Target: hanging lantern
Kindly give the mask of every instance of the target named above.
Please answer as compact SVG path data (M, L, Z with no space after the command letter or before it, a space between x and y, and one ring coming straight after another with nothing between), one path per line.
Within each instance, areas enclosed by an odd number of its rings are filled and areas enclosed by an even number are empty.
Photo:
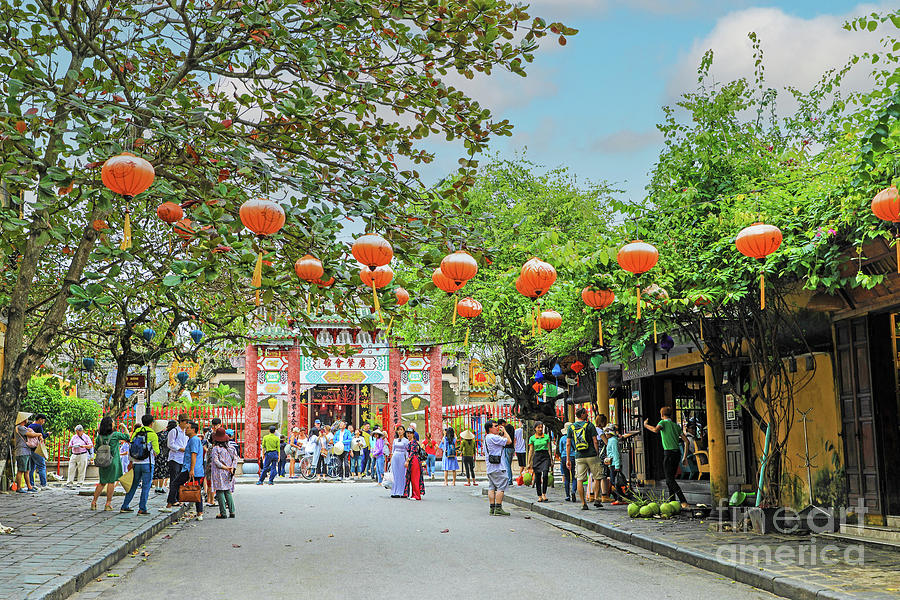
M95 364L95 359L91 357L86 357L82 359L82 367L84 371L91 372L94 370Z
M130 153L125 152L105 160L101 170L101 179L105 186L115 193L123 196L126 202L130 202L134 197L148 189L154 181L155 173L152 165L146 160ZM132 239L130 219L130 208L126 203L125 211L123 239L120 247L123 251L132 247Z
M659 345L660 349L666 352L671 351L675 344L674 340L669 334L664 334L660 340Z
M360 269L359 274L361 280L366 287L371 287L379 289L388 285L393 279L394 274L392 268L387 265L377 267L374 271L367 268Z
M539 324L541 329L545 331L551 331L560 327L562 323L562 317L557 311L549 310L547 311L543 311L540 315Z
M175 223L184 217L184 212L180 205L173 202L168 201L159 205L157 209L157 215L161 220L170 225Z
M735 244L738 250L746 256L757 259L764 260L766 256L776 251L782 243L782 232L778 227L761 223L756 223L741 230L737 236ZM760 275L760 308L765 310L765 293L764 270Z
M195 329L190 332L190 335L195 344L199 344L203 338L204 334L200 329Z
M153 340L156 334L155 330L151 328L145 328L142 333L143 338L147 343Z
M591 365L595 370L599 369L602 364L603 364L604 360L603 356L598 354L599 355L593 355L590 360Z
M635 240L623 246L617 254L617 261L623 269L637 275L643 274L651 269L657 264L659 256L657 249L652 245L639 240ZM641 290L639 284L637 287L637 318L640 319L641 311Z
M183 386L185 385L189 378L189 374L188 373L184 371L179 371L175 377L182 387Z
M562 374L562 370L559 364L555 363L551 369L551 373L555 378L559 378Z
M461 250L453 253L443 258L440 266L442 273L452 280L461 287L476 275L478 271L477 261L467 252Z
M559 394L559 387L555 384L549 383L544 386L546 396L552 398L556 398Z
M570 367L573 372L577 374L584 368L584 364L577 360L571 364Z
M421 398L418 396L414 396L410 399L413 409L414 410L418 410L419 407L421 403Z
M537 370L535 374L534 378L536 382L540 382L544 381L544 376L541 370Z
M270 396L267 401L269 408L274 411L277 405L278 401L276 397L272 396Z
M458 284L443 273L440 266L433 271L432 280L435 286L448 294L456 293L462 286L462 284Z
M186 242L192 238L195 232L192 226L192 221L188 218L183 218L175 223L173 227L174 232Z
M520 275L516 280L516 290L521 294L533 300L547 293L547 289L540 292L540 293L534 289L529 287L522 278Z
M314 282L318 287L323 288L328 288L332 286L335 282L335 278L333 276L324 281L320 278Z
M467 319L472 319L478 317L482 312L482 307L481 303L470 297L468 297L458 301L456 310L460 316ZM470 333L470 326L467 326L464 345L467 349Z
M239 217L244 226L260 238L276 233L284 226L286 218L284 210L280 205L268 199L256 198L244 202L239 209ZM253 287L257 288L256 305L259 305L259 289L262 285L262 278L263 250L260 243L259 252L251 283Z
M393 256L393 250L389 242L382 237L376 234L365 234L355 240L351 248L352 255L361 263L373 270L377 267L389 264Z
M871 208L874 214L880 219L893 223L896 227L900 221L900 194L895 186L890 186L877 194L873 199L871 204ZM898 273L900 273L900 243L898 243L898 231L895 229L895 238L894 243L896 251L896 256Z
M520 274L520 278L525 289L531 289L538 297L547 292L557 278L557 274L555 268L550 264L536 258L532 258L523 265Z
M596 310L601 310L610 306L615 299L615 295L611 290L596 288L589 286L582 290L581 295L583 302L588 306ZM598 316L598 345L603 347L603 341L602 318Z
M408 291L403 288L398 286L395 290L396 303L398 307L405 305L409 301L410 297Z
M321 261L311 255L307 254L297 260L294 265L295 272L300 279L309 282L319 281L324 274L324 269Z
M536 382L531 385L534 390L536 394L540 394L544 386L540 383Z

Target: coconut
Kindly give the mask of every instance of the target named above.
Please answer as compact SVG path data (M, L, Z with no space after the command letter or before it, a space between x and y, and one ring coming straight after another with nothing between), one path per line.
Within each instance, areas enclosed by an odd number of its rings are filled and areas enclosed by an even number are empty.
M642 517L651 517L655 514L652 510L651 506L649 505L644 505L646 506L642 506L639 510L639 515Z
M656 515L660 513L660 506L659 504L655 502L651 502L648 506L650 508L652 515Z
M681 511L681 505L679 501L675 500L668 502L667 504L672 507L673 511L673 514L679 514Z
M669 518L675 514L674 510L670 503L664 503L660 508L661 515L665 518Z
M629 517L634 518L639 516L641 507L635 503L630 503L627 508Z

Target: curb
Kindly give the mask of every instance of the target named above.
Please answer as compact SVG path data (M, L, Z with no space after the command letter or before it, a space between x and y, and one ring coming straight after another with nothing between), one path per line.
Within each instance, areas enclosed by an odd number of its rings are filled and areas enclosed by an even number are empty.
M512 496L506 495L503 500L555 520L566 522L598 533L617 541L632 544L670 559L678 561L727 577L744 584L787 598L802 600L859 600L858 596L850 595L801 580L768 572L758 568L717 559L714 555L678 546L669 542L643 534L624 531L618 528L588 520L551 508ZM488 492L483 489L483 496Z
M165 518L161 519L142 531L132 538L125 540L120 540L120 544L94 563L87 566L74 576L54 588L39 596L28 596L42 600L64 600L82 588L89 582L102 574L137 549L155 535L182 517L188 510L188 505L182 505L176 511L166 514Z

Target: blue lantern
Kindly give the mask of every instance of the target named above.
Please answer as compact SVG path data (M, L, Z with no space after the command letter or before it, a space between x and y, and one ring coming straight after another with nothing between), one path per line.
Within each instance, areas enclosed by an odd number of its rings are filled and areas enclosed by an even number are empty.
M190 335L193 340L195 344L199 344L203 337L204 337L204 333L199 329L195 329L190 332Z
M86 357L82 359L82 365L84 370L90 372L94 370L95 364L95 359L91 357Z
M145 328L142 333L143 339L148 342L152 341L156 334L155 330L151 328Z
M185 385L189 378L189 374L187 372L181 371L176 374L176 378L183 387Z
M660 349L666 352L670 351L674 347L675 343L673 338L667 334L664 334L660 340L659 345Z
M554 377L557 378L561 376L562 374L562 370L559 364L557 362L552 368L551 372Z
M535 374L534 378L536 382L540 382L544 381L544 377L543 373L539 370L537 370Z

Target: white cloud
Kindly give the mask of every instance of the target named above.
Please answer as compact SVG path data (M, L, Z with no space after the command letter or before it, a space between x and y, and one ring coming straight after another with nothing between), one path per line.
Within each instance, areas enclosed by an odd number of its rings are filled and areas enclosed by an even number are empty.
M658 145L662 140L662 135L656 128L640 131L629 129L623 129L601 137L593 141L589 147L589 151L605 154L614 154L631 153L642 150L648 147Z
M531 8L531 13L545 18L554 19L559 17L584 16L599 16L615 8L619 8L659 15L688 14L713 11L718 13L724 10L745 6L749 0L532 0L528 3Z
M789 85L804 91L810 89L828 69L843 67L851 55L879 49L880 33L851 32L843 29L844 22L856 16L877 10L876 6L862 5L843 15L822 15L807 19L791 15L777 8L753 8L732 13L720 18L711 32L705 38L695 41L691 48L679 61L668 82L666 91L668 101L672 101L685 91L696 88L697 69L703 54L709 49L713 49L714 59L710 73L714 81L725 82L744 77L752 81L754 67L751 41L748 37L748 32L757 32L764 57L766 86L781 89ZM864 69L856 69L845 82L847 87L855 89L867 84L868 74Z

